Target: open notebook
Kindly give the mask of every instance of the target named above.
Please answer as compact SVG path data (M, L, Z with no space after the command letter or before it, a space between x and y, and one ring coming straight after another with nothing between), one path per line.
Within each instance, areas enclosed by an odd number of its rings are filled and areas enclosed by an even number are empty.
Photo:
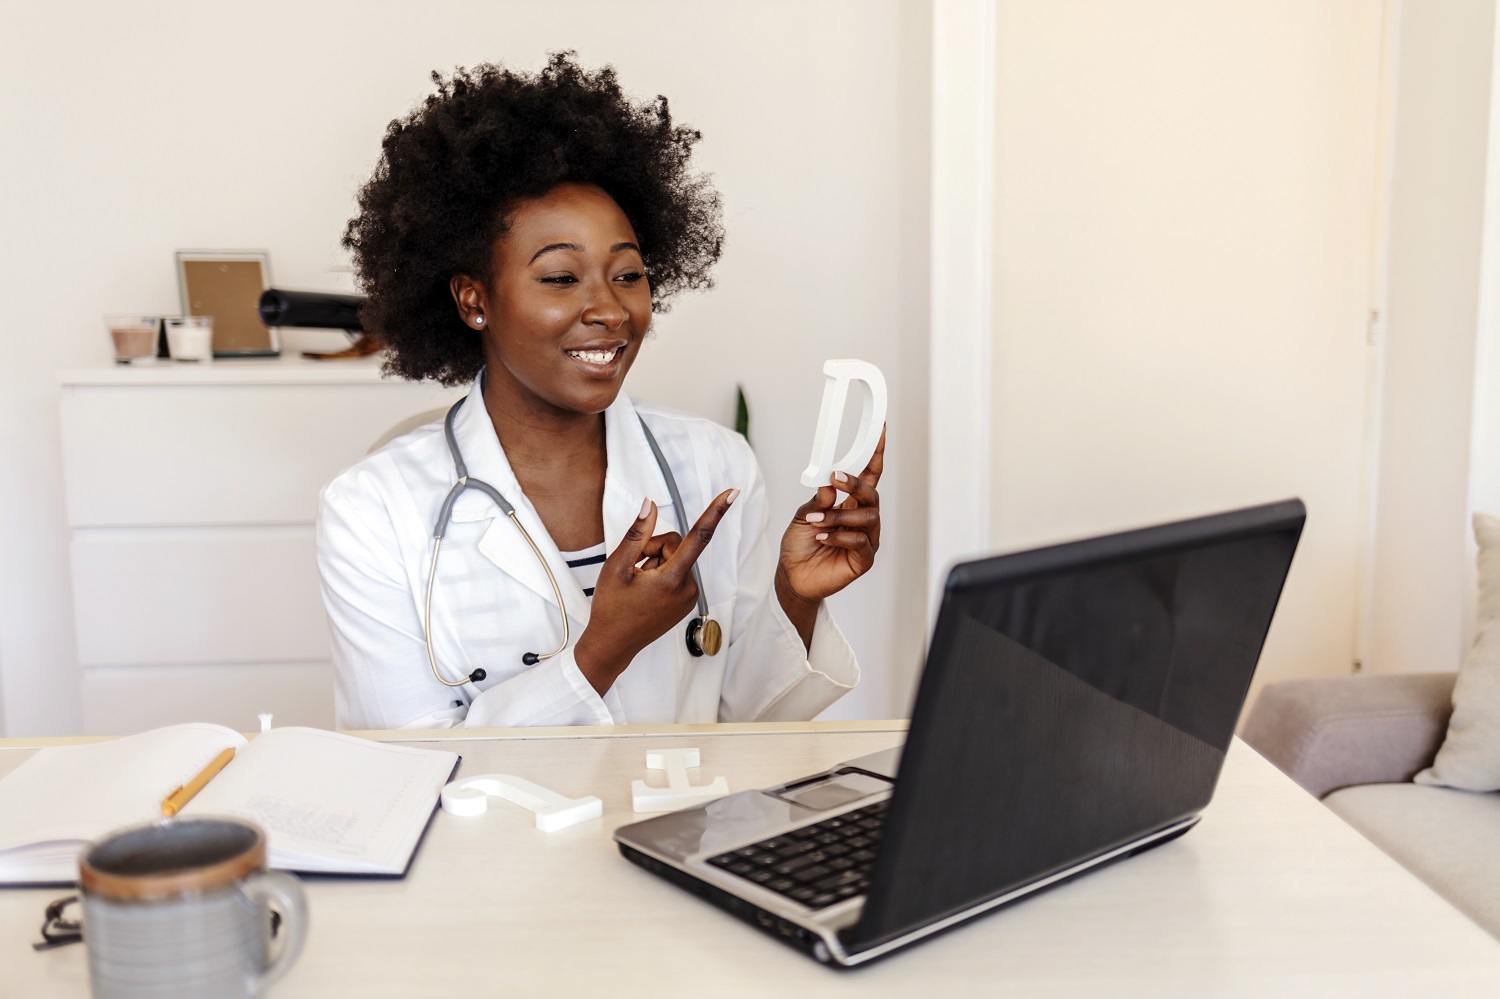
M316 729L276 728L247 740L229 728L193 722L100 743L41 749L0 781L0 885L76 882L78 855L85 844L110 830L159 818L162 799L195 776L226 747L235 747L236 755L183 809L180 815L227 815L250 819L267 829L270 867L301 872L389 876L403 875L459 757L455 753L402 747Z

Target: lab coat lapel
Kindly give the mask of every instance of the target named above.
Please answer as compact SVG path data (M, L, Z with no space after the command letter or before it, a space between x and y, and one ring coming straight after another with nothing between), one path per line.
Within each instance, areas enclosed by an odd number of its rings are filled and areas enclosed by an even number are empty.
M480 480L493 486L514 508L520 524L525 527L556 578L568 615L581 629L589 620L589 602L516 479L496 435L481 396L482 378L477 381L455 419L455 434L471 480ZM452 518L455 522L492 521L478 543L478 551L499 569L555 606L557 597L538 557L516 526L491 499L472 487L455 503Z
M613 552L639 514L644 500L650 498L659 507L655 533L680 530L669 490L647 441L636 410L630 400L621 393L606 412L607 469L603 513L606 551Z

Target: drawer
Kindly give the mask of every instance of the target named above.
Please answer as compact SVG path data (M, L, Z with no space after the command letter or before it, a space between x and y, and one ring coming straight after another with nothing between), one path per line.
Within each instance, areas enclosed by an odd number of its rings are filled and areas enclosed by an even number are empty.
M326 660L329 656L329 636L318 584L312 526L259 527L75 529L72 544L73 593L79 661L85 665Z
M331 729L334 724L332 669L328 662L85 667L82 676L83 723L85 735L124 735L172 724L199 721L218 723L243 732L259 731L258 712L272 712L274 726L297 725Z
M67 507L72 526L183 525L310 523L315 516L319 491L332 478L362 457L389 427L412 415L449 404L463 391L421 383L388 382L368 384L138 385L70 385L63 389L61 412Z

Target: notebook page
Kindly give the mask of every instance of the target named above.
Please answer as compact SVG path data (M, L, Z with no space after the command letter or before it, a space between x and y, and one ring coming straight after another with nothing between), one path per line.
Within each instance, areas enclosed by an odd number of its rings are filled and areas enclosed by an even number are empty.
M160 817L160 802L178 786L190 780L225 747L246 745L243 737L229 728L205 723L187 723L96 744L50 747L40 750L0 781L0 851L55 840L91 840L111 829Z
M407 861L458 758L455 753L402 747L316 729L286 727L258 735L217 781L210 784L184 810L184 815L225 814L254 820L268 831L271 866L298 870L358 873L400 873Z

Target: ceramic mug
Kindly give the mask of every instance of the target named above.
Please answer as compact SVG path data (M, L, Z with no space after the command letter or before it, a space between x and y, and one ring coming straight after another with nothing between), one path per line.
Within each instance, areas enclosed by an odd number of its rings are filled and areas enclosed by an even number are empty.
M97 999L161 999L167 997L253 997L285 974L303 949L309 919L301 883L291 875L266 871L266 838L260 827L234 818L173 818L114 832L88 846L79 862L83 926L93 996ZM272 907L281 914L277 953L272 954Z

